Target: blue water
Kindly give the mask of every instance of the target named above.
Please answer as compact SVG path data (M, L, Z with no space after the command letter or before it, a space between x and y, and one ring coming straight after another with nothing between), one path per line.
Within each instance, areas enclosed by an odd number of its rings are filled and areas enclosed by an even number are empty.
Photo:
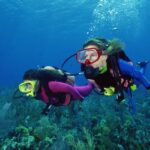
M145 59L150 60L150 37L149 39L150 31L150 15L149 11L150 5L150 1L146 0L73 0L59 0L55 1L47 0L0 0L0 73L0 87L15 85L21 81L24 71L30 68L36 68L37 66L48 65L60 66L64 59L82 47L82 45L88 38L97 36L109 38L118 38L125 43L126 47L125 50L130 57L134 62ZM79 65L72 59L65 67L68 71L75 72L79 71ZM150 65L147 70L147 76L150 76ZM82 81L79 77L78 82Z

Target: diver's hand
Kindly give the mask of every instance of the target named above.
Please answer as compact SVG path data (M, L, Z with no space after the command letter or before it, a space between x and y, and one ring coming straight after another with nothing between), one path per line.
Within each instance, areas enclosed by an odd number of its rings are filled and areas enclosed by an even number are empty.
M94 87L97 91L101 92L101 90L98 85L94 80L90 79L87 80L93 85L93 89Z
M115 88L110 86L109 88L104 88L104 95L109 96L113 95L115 91Z

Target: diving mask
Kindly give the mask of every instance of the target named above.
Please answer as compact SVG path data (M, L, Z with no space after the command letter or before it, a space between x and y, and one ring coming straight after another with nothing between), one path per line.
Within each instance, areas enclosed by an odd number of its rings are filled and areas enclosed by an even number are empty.
M100 49L92 48L86 48L88 49L79 50L76 54L76 58L79 63L87 65L92 64L98 60L102 54L102 51L98 50Z
M38 81L36 80L26 80L20 84L19 85L19 91L23 93L27 96L35 97L36 95L37 88L38 84Z

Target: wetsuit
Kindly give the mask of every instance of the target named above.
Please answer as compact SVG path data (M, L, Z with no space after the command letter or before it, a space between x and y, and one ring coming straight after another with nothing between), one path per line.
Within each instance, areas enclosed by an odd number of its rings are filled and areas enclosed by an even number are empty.
M115 90L117 93L120 89L120 86L118 86L117 82L120 82L121 85L121 81L119 81L122 77L124 80L128 80L129 82L133 79L138 80L145 88L149 89L150 87L150 82L145 76L142 72L142 71L136 69L134 65L132 65L128 63L132 61L127 57L123 51L120 51L118 54L113 56L113 55L108 56L107 63L107 68L108 68L106 72L102 74L99 74L95 76L91 77L86 76L86 74L85 73L86 78L94 80L102 91L103 91L105 87L115 86ZM86 67L85 65L82 65L81 68L82 71L85 71ZM113 70L113 73L110 71ZM115 74L115 75L113 74L114 72Z
M37 80L39 81L39 85L38 89L36 93L36 99L40 99L45 102L45 103L54 105L56 106L65 105L69 104L70 100L77 100L75 99L83 100L85 96L86 96L91 92L93 87L91 83L88 83L88 85L82 86L75 86L73 85L73 81L70 81L71 79L68 81L68 75L69 73L66 74L66 72L58 69L56 68L51 70L45 69L41 69L41 68L39 69L31 69L26 71L23 77L23 80Z
M145 76L142 71L141 69L141 71L136 69L134 66L129 64L125 61L121 59L119 59L118 62L121 73L121 74L126 75L138 81L147 89L149 89L150 87L150 82Z
M127 57L123 51L121 51L116 55L112 55L108 56L107 62L107 66L108 70L102 74L99 74L93 77L89 77L85 75L88 79L90 79L94 80L101 90L103 93L105 88L112 86L115 87L115 92L118 93L116 100L119 102L123 100L124 99L124 95L123 92L124 90L127 94L129 101L128 100L129 108L133 107L132 108L132 112L134 113L136 112L136 108L135 101L133 98L131 89L130 88L130 84L132 84L134 83L138 85L139 86L136 81L137 81L141 84L147 89L150 89L150 81L146 78L144 74L145 70L145 66L144 66L139 70L137 70L132 64L128 63L132 61ZM85 71L86 67L85 65L82 65L81 68L82 71ZM127 84L127 85L124 84L126 80ZM123 83L121 80L122 78L124 81Z
M93 88L92 82L91 84L90 81L87 85L83 86L73 86L67 83L60 82L56 81L50 81L49 80L47 89L46 90L44 86L41 86L39 92L38 90L37 98L42 100L43 101L47 104L49 103L56 106L64 105L68 105L70 102L70 100L83 100L84 98L85 97L89 95Z

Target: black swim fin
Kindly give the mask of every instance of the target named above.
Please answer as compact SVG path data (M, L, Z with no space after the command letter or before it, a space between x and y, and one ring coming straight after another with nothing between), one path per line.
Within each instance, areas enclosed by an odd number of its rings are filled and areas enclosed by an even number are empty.
M140 62L141 61L137 62L137 65L142 68L143 67L144 67L150 62L148 61L142 61Z

